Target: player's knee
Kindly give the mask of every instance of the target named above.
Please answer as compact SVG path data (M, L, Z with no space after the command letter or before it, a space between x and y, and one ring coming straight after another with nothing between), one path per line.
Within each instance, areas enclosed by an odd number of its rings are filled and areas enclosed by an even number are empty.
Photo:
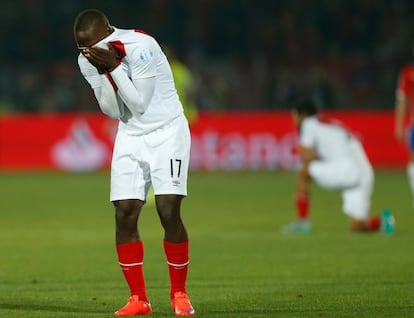
M117 218L126 218L138 216L139 213L143 205L143 202L139 200L120 200L118 201L114 201L113 204L114 204Z
M163 225L171 225L177 223L180 219L180 213L179 209L175 208L172 206L163 206L163 208L158 210L158 213L161 221Z
M174 195L169 195L167 196L158 196L156 200L156 204L158 213L162 223L165 226L173 225L181 221L180 216L180 211L181 197Z

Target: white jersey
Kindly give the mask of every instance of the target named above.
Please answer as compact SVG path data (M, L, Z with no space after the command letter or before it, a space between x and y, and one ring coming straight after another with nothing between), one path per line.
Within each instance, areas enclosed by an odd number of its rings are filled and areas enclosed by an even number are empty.
M302 147L313 148L316 152L320 160L327 161L335 161L343 159L353 155L353 148L350 143L350 139L354 137L342 126L332 121L327 122L319 120L317 116L311 116L303 120L300 130L300 143Z
M123 83L130 82L126 87L130 92L135 89L135 95L146 88L139 87L144 79L155 78L154 88L146 92L149 97L145 99L145 107L139 110L126 98L118 91L115 84L116 99L121 109L119 117L119 129L131 135L143 135L155 130L171 122L183 113L183 108L179 100L175 87L172 72L166 57L154 38L138 30L129 30L114 28L114 32L95 45L106 48L109 42L116 47L121 54L121 64L111 73L113 77L117 76L117 79L123 77ZM104 85L105 75L99 74L97 70L81 53L78 58L78 63L82 74L94 90L95 94L102 109L100 97L103 91L108 88Z
M338 122L321 120L316 116L312 116L303 120L301 125L300 140L300 144L304 147L313 148L317 153L319 159L311 161L309 168L309 172L313 179L321 186L328 189L342 189L343 205L343 209L345 213L357 219L363 220L368 218L371 201L371 195L373 187L374 176L372 167L359 140L353 136L342 126Z

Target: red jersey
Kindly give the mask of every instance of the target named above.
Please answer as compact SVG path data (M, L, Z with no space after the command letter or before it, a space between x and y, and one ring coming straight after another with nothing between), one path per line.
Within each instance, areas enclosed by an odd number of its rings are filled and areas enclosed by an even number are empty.
M402 68L399 75L396 93L396 99L403 99L407 100L409 106L410 116L410 124L414 124L414 62L413 64L409 64Z

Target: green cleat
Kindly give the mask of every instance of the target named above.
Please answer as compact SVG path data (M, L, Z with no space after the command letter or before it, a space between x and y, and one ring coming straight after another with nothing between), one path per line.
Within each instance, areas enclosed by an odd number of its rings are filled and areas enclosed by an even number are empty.
M384 209L381 216L381 229L385 234L390 235L394 233L395 229L395 219L390 210L388 209Z
M296 233L303 234L309 234L311 231L311 225L309 221L307 220L297 220L292 223L287 225L282 228L282 233L289 234L289 233L296 234Z

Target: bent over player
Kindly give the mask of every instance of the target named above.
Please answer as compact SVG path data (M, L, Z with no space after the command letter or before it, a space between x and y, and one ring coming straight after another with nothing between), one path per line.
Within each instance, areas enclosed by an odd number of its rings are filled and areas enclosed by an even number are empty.
M116 249L120 266L130 290L130 296L126 305L115 312L115 316L127 316L152 314L152 309L147 296L143 271L144 248L138 228L138 220L151 183L154 189L156 207L164 232L164 248L169 269L171 306L177 316L190 316L196 314L187 295L186 283L189 260L188 234L182 220L180 210L182 198L187 195L187 177L190 147L190 134L187 120L183 114L183 109L176 91L170 67L164 54L155 39L141 31L122 29L111 26L106 16L98 10L88 9L79 13L74 22L74 36L80 52L78 62L81 72L93 90L102 112L111 117L119 119L118 129L115 141L111 166L111 175L110 198L115 208L116 238Z
M351 218L351 231L376 231L380 229L383 221L388 223L388 232L393 224L392 216L384 213L383 217L377 216L369 217L374 178L373 169L358 139L353 135L337 121L330 119L318 114L316 105L310 100L303 100L294 105L293 118L300 132L299 143L299 150L301 161L301 167L298 171L297 176L296 210L298 217L297 221L284 228L284 232L301 232L306 233L310 231L310 223L308 219L310 206L310 184L312 179L320 186L327 189L342 189L343 212Z

